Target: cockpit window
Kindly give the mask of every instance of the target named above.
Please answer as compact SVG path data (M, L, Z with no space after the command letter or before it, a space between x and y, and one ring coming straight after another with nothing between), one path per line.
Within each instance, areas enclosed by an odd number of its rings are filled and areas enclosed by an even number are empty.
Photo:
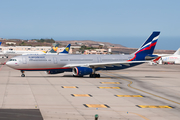
M8 61L18 61L15 59L11 59Z

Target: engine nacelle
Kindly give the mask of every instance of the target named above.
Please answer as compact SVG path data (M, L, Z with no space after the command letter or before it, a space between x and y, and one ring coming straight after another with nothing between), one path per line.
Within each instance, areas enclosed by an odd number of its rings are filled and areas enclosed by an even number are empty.
M57 74L65 72L63 71L54 70L52 71L46 71L47 74Z
M91 68L85 67L74 67L73 70L73 75L76 76L81 76L91 74L93 73L93 70Z
M146 57L145 55L145 60L150 60L155 59L160 56L156 55L147 55Z

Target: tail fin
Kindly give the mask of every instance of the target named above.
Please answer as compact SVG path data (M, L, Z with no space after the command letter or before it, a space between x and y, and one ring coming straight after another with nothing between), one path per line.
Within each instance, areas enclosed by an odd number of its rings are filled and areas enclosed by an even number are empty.
M141 60L145 60L146 55L147 56L151 56L153 54L155 46L156 46L157 41L159 37L160 32L158 30L157 32L153 32L150 36L143 44L134 54L134 58L133 58L130 60L128 61Z
M46 53L57 53L57 51L59 44L58 43L54 43L53 45L54 47L48 52Z
M0 42L0 46L1 44L3 42Z
M180 48L173 54L174 55L180 55Z
M70 49L71 44L68 44L65 49L61 52L58 54L63 54L61 53L65 54L63 53L68 54Z

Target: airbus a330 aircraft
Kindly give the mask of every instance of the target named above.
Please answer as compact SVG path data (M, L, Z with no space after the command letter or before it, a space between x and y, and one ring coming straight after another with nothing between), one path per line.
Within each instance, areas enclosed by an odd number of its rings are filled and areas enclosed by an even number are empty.
M100 77L100 74L96 74L96 71L103 70L117 70L132 67L143 63L147 61L144 60L150 60L155 58L158 56L152 55L159 36L160 32L153 32L150 36L145 42L134 54L128 55L32 55L18 56L11 59L6 63L6 65L17 70L21 70L22 75L20 76L25 77L24 71L45 71L50 74L54 74L66 72L73 72L73 76L81 76L88 75L91 77ZM134 42L136 41L131 41Z

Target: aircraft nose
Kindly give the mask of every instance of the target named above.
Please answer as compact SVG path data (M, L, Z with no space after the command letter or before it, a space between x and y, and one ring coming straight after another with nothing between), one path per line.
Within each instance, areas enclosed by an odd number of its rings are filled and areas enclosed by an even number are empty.
M8 66L9 66L10 62L8 62L4 63Z
M12 62L9 61L4 64L10 67L12 67Z

